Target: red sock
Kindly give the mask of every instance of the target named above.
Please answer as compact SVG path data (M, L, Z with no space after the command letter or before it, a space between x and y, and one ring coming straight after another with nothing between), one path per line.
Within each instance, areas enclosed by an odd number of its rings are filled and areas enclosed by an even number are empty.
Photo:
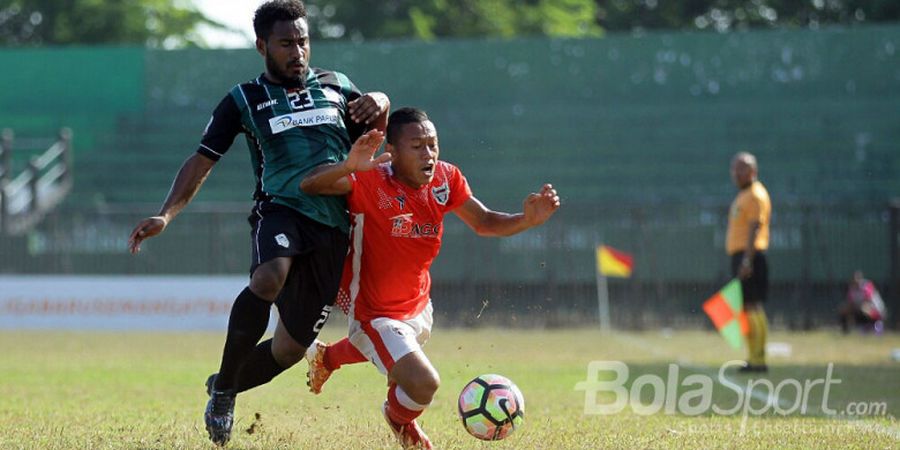
M415 410L403 405L398 398L398 386L392 382L388 392L387 401L388 403L387 414L391 421L399 425L410 423L422 414L427 405L421 405L415 404L401 391L400 396L406 398L405 403L409 403L409 406L413 406L420 409Z
M326 368L333 371L339 369L342 365L358 363L367 361L365 356L354 346L350 343L349 339L345 337L339 341L329 345L326 349L323 362Z

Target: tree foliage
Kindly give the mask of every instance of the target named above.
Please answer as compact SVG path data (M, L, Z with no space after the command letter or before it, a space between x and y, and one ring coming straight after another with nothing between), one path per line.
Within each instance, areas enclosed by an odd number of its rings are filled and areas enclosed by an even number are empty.
M852 25L864 22L900 21L900 1L894 0L387 0L361 2L357 0L306 0L313 38L362 40L367 39L411 38L428 40L447 37L508 37L529 35L579 37L600 35L605 31L627 31L645 29L713 29L721 32L753 28L796 27L816 28L828 24ZM222 25L207 18L188 0L8 0L0 4L0 45L131 44L165 48L206 45L197 30L202 25L223 29Z
M686 0L679 1L660 0L597 0L597 23L606 30L621 31L640 29L712 29L722 32L738 29L788 27L817 28L824 25L835 24L851 25L866 22L886 22L900 20L900 1L892 0Z
M428 40L445 37L507 37L527 35L580 36L598 35L601 31L596 22L596 6L593 0L388 0L367 3L363 6L356 0L308 0L307 5L311 27L314 37L344 39L395 38L416 38Z
M518 0L387 0L360 5L359 1L343 0L307 0L311 25L315 37L345 39L388 38L501 37L528 35L569 36L594 36L606 31L627 31L645 29L710 29L722 32L752 28L805 27L812 28L832 24L851 25L866 22L900 21L900 1L896 0Z
M170 48L204 44L195 27L201 24L222 28L220 24L208 19L189 2L174 0L13 0L0 7L0 45L57 45L80 44L131 44Z

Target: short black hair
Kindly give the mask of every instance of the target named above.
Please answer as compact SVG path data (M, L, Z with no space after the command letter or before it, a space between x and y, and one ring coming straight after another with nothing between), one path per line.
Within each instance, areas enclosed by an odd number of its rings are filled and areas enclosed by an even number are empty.
M394 143L399 136L400 130L403 125L411 123L422 123L430 120L426 112L420 109L411 107L403 107L392 112L389 117L386 132L388 143Z
M257 38L267 40L271 34L275 22L282 21L288 21L292 22L307 16L305 5L301 0L270 0L258 7L254 14L253 23L254 31Z

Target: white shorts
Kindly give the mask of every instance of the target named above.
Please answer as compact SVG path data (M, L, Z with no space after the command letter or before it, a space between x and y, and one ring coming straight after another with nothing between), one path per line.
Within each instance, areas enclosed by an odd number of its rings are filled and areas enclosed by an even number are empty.
M361 322L351 317L348 335L350 341L368 360L373 362L381 373L386 375L398 360L409 353L421 350L429 338L433 322L431 301L425 309L415 317L403 321L387 318L377 318L370 321Z

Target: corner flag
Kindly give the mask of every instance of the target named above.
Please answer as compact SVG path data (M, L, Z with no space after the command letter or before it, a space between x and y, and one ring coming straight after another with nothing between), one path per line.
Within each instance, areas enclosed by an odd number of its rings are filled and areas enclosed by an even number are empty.
M749 331L749 325L746 314L743 309L743 299L740 281L737 279L733 279L714 295L703 303L703 309L709 317L716 328L730 346L736 349L740 348Z
M596 250L597 269L601 275L608 277L613 277L630 278L633 267L633 259L632 255L617 250L605 245L599 245Z

